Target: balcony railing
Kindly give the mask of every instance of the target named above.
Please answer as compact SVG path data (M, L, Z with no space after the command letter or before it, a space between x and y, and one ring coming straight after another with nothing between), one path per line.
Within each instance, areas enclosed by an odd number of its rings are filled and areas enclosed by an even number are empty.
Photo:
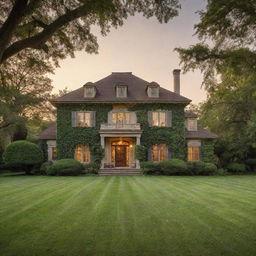
M126 124L120 123L116 124L105 123L101 124L101 130L106 130L119 129L123 130L122 129L126 130L124 129L140 130L140 125L139 123L131 124Z

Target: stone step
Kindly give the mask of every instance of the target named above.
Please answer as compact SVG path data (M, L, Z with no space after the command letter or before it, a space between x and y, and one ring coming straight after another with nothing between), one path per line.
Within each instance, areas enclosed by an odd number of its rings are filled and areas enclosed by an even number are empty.
M99 175L104 176L119 175L117 176L133 175L140 175L142 174L140 170L136 169L103 169L99 171Z

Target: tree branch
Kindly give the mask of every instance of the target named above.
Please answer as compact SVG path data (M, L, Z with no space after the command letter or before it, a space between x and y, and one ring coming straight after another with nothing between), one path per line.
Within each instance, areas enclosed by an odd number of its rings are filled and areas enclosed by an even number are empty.
M7 19L4 23L0 29L0 60L1 60L3 55L6 48L10 42L14 32L18 25L26 9L28 0L16 0L10 13Z
M85 16L91 11L90 8L89 4L84 4L84 5L77 8L71 11L68 11L63 15L59 17L54 21L50 24L45 26L44 30L33 36L25 39L21 40L15 42L6 49L3 54L1 59L0 64L10 57L16 54L22 50L26 48L42 49L46 51L47 51L46 41L59 29L70 22L80 17Z

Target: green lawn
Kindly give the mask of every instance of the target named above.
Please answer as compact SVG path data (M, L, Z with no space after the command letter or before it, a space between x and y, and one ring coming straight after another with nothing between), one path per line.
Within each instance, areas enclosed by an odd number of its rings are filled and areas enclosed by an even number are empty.
M210 255L214 256L227 255L252 256L256 255L256 176L246 176L210 177L145 177L141 176L127 177L58 177L22 176L0 177L0 256L10 255L17 256L29 255L38 256L88 256L92 255L109 256L135 255L142 256L205 256Z

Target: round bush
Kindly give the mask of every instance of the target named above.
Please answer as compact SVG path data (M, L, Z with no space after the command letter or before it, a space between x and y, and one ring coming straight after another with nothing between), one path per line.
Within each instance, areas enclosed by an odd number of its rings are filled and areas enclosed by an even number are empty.
M30 173L31 169L34 165L41 164L43 161L43 153L41 149L35 144L27 141L15 141L8 145L3 155L3 159L6 164L11 167L18 168L23 168L28 173Z
M237 173L241 173L246 171L246 165L241 163L231 163L229 164L228 164L227 168L229 172Z
M160 165L160 163L156 163L151 161L140 162L141 168L144 174L153 174L151 175L155 174L157 175L161 174Z
M46 174L49 175L75 175L79 175L81 174L83 169L83 165L79 162L74 159L63 159L59 160L53 161L53 164L47 168L46 169Z
M217 173L217 166L215 164L211 163L204 163L204 167L200 173L202 175L212 175Z
M205 167L205 163L201 161L190 161L188 162L187 163L188 173L192 175L198 175L202 173Z
M187 171L187 165L183 160L177 159L168 159L170 160L165 160L160 162L160 169L162 173L166 175L179 174L185 174Z

